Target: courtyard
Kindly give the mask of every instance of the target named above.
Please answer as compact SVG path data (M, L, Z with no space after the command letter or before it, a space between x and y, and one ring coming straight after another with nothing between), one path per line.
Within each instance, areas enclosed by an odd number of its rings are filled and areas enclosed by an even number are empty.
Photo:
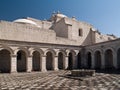
M120 90L120 74L110 73L96 73L96 75L92 77L82 77L78 78L72 77L70 75L70 71L60 70L62 71L55 71L41 72L23 73L2 74L0 74L0 90Z

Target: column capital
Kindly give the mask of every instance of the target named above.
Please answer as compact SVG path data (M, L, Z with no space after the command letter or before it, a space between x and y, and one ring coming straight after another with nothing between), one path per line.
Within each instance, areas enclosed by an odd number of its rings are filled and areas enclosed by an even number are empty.
M11 54L11 57L17 57L17 55L13 54Z
M33 55L29 55L28 57L33 57Z

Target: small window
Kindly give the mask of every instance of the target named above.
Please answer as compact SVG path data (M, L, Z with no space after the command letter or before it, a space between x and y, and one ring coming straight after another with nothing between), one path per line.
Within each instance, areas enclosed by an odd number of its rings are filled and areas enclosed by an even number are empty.
M17 60L21 60L22 59L22 55L21 52L18 52L17 55Z
M83 33L81 28L80 30L79 28L78 32L79 36L82 36Z

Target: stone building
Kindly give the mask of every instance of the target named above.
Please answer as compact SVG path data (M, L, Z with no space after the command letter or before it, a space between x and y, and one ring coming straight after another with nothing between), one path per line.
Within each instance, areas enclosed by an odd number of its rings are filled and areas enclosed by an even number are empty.
M106 35L102 34L97 30L90 24L85 22L79 21L74 18L70 18L60 13L54 13L49 20L43 20L43 21L36 19L28 17L15 20L13 22L5 21L0 20L0 72L24 72L41 71L56 70L60 70L69 69L67 70L85 68L101 69L110 68L110 69L115 68L117 69L120 68L120 39L119 39L113 35Z

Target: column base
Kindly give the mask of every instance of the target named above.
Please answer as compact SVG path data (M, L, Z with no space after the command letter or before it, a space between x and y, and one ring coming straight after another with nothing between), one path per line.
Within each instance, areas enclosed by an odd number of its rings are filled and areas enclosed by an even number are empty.
M47 72L47 70L46 69L42 69L41 72Z
M54 71L58 71L60 69L56 68L55 67Z
M13 74L18 72L17 71L12 71L9 73Z

